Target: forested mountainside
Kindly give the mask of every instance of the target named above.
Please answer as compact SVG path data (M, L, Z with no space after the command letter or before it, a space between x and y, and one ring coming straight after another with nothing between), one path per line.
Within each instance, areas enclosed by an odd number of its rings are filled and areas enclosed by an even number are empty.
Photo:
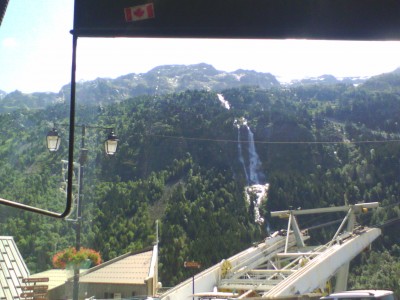
M382 207L363 215L359 222L371 226L382 226L383 236L373 244L373 249L354 260L350 280L351 287L375 287L399 290L400 252L398 230L400 183L400 95L398 91L399 75L395 72L372 78L357 86L343 82L328 84L306 83L289 86L253 84L232 88L212 90L203 86L169 93L153 93L133 97L128 93L110 105L79 101L77 109L77 124L115 125L120 141L117 155L107 159L98 145L103 136L93 132L88 136L89 158L85 170L84 209L82 245L99 251L105 260L151 245L156 241L155 224L159 219L160 260L159 275L164 286L171 286L192 275L182 267L185 260L197 260L206 268L266 237L272 231L281 229L282 223L269 217L269 211L301 207L305 209L377 201ZM67 158L66 143L54 154L46 150L44 138L53 123L64 124L68 123L68 101L60 101L36 110L21 108L0 115L0 197L59 211L63 209L64 196L60 191L60 160ZM51 268L51 258L58 251L74 245L74 222L52 219L2 206L0 210L1 235L10 235L14 237L32 273ZM268 196L259 207L252 196L247 200L245 187L254 183L269 184ZM299 219L301 228L309 228L344 216L336 215ZM310 230L314 242L324 242L334 227ZM95 86L91 95L88 87L84 98L107 99L107 92L103 95ZM256 176L248 165L251 161L256 168Z

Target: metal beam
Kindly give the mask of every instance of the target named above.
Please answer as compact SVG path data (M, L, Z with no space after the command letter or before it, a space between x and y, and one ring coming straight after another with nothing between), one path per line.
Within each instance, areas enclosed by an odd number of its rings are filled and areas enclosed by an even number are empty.
M294 215L299 215L316 214L323 213L342 212L346 212L352 207L354 208L356 213L362 212L363 208L367 209L371 208L375 208L379 206L379 202L373 202L369 203L360 203L353 205L346 206L330 207L325 208L307 209L301 210L303 209L295 210L288 210L271 212L271 217L275 217L288 218L291 213Z
M287 296L297 294L304 294L314 290L324 285L340 267L346 264L376 239L381 234L381 230L376 228L371 229L367 228L365 231L346 240L341 244L337 244L333 245L316 258L310 261L302 268L297 272L291 275L285 280L263 295L264 298L274 298Z

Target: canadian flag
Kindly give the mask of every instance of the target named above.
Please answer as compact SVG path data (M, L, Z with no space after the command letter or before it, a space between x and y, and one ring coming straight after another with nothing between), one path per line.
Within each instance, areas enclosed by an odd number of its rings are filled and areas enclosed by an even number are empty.
M143 20L147 19L154 18L154 7L153 3L149 3L147 4L125 8L124 10L125 14L125 18L126 22L130 22Z

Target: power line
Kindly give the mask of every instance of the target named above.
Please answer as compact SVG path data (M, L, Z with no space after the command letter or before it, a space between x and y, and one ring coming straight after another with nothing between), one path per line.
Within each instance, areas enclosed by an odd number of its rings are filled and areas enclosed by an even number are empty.
M336 224L342 222L342 219L338 219L336 220L335 220L320 224L308 227L304 230L312 230L320 228L327 226ZM394 224L398 222L400 222L400 215L399 217L393 218L381 224L377 224L373 225L372 226L380 228ZM400 205L400 202L397 202L384 206L379 207L378 209L385 209L390 208L394 206ZM362 214L364 215L368 214L372 214L373 212L374 211L370 210L367 212Z
M400 217L396 217L398 218L394 218L389 220L384 223L377 225L375 226L379 228L380 228L392 225L396 223L400 222Z
M332 221L317 225L306 228L305 230L312 230L327 226L337 224L342 222L344 220L342 219L338 219L333 221Z
M381 224L377 224L373 225L379 228L380 228L384 227L389 226L398 222L400 222L400 215L399 217L393 218ZM396 202L385 206L380 207L380 209L384 209L391 208L391 207L400 205L400 202Z
M378 208L383 208L381 209L385 208L389 208L395 206L400 205L400 201L398 202L397 202L383 206L382 206Z
M396 143L400 143L400 139L393 140L373 141L259 141L255 140L254 143L259 144L371 144ZM223 139L201 138L194 137L176 136L169 135L149 134L145 134L148 136L173 139L187 140L202 141L218 142L235 143L251 143L254 141L246 140L240 141L228 139Z

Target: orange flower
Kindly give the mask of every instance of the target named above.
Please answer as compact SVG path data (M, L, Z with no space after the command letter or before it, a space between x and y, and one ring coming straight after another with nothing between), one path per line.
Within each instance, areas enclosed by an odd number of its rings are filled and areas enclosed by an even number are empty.
M85 262L89 261L91 265L99 265L102 261L100 253L92 249L86 248L81 248L78 252L74 247L70 247L57 253L53 256L52 262L54 267L64 269L69 265L81 266Z

